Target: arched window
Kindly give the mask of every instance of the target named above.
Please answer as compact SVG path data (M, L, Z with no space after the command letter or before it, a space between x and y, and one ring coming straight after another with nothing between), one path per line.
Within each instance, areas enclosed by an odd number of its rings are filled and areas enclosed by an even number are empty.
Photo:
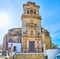
M36 10L34 10L34 14L36 14Z
M30 10L31 15L33 12L33 10Z
M29 10L27 10L27 14L29 14Z

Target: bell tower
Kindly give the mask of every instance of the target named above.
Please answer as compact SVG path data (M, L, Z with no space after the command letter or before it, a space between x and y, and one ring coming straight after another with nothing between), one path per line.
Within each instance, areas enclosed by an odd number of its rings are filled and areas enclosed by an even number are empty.
M22 17L22 51L25 52L37 52L41 51L42 48L40 47L42 46L41 43L41 16L39 16L39 9L40 7L33 2L28 2L28 3L23 5L23 13L21 19Z

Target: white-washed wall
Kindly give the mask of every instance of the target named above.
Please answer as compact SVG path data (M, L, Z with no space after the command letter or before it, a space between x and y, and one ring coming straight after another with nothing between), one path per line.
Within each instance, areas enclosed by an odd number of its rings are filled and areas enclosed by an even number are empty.
M13 47L16 46L16 50L17 54L19 52L21 52L21 43L13 43L8 43L8 48L11 47L11 44L12 44L12 50L13 52Z
M59 52L58 49L50 49L45 51L45 55L49 56L48 57L48 59L56 59L56 56L58 53Z

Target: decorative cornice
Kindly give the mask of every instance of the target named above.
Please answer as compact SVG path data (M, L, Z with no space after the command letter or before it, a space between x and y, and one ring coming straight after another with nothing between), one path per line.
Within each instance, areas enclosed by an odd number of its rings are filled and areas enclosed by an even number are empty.
M22 18L33 18L42 20L41 16L34 16L26 15L22 15L21 19Z

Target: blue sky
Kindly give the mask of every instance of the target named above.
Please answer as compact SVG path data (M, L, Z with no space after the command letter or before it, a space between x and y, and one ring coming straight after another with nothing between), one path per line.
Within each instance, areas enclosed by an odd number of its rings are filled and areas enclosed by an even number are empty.
M1 17L1 14L2 15L3 15L0 19L0 43L1 45L3 42L3 38L6 33L7 33L9 29L14 28L22 27L21 18L22 13L23 15L23 4L27 3L29 1L36 2L36 4L40 6L39 12L40 10L39 14L41 15L42 19L42 26L50 32L52 42L55 44L58 44L56 45L60 46L60 14L59 16L60 12L60 0L0 0L0 16ZM5 18L2 17L4 17L5 16L7 17ZM2 21L1 19L4 18Z

